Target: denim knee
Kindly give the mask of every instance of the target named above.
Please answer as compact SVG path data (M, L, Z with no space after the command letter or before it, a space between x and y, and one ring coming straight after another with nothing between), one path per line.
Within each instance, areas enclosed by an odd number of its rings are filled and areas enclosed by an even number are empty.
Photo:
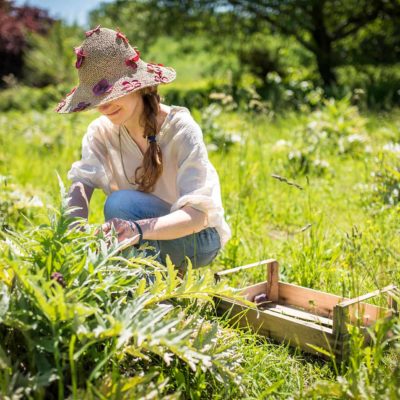
M170 207L167 203L153 195L133 190L119 190L111 193L107 198L104 207L104 212L105 220L116 218L135 220L158 217L168 214Z
M121 203L123 203L125 197L123 191L113 191L107 198L104 205L104 216L106 221L107 221L113 218L121 218L121 206L120 208Z

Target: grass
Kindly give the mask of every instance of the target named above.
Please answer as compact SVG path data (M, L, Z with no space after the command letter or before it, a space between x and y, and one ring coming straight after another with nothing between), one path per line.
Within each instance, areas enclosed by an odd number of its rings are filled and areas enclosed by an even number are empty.
M209 152L210 159L218 170L226 214L233 236L224 250L209 269L215 271L272 257L280 261L282 280L342 295L352 297L391 283L400 284L399 259L399 204L387 204L379 193L393 181L379 159L387 142L399 143L400 112L396 110L388 114L372 115L348 114L340 131L337 114L344 116L349 104L338 104L323 109L323 115L289 113L273 117L224 110L216 119L226 133L237 133L242 140L232 146ZM245 330L232 329L218 321L221 335L233 344L237 358L234 370L241 379L240 385L221 386L204 372L191 373L179 356L170 369L155 357L152 365L158 365L158 373L170 379L166 392L179 394L185 398L299 398L396 398L398 391L400 352L396 344L386 352L387 343L381 338L365 350L360 350L358 331L353 332L351 358L349 364L335 366L277 343L272 343ZM93 112L61 116L48 111L43 113L31 112L11 112L0 115L0 175L10 177L2 181L1 210L8 225L21 232L29 225L22 217L16 225L16 215L25 214L33 221L32 230L48 221L46 207L55 207L59 202L59 189L56 170L66 185L66 174L72 162L79 158L81 139L87 125L97 115ZM297 161L287 155L303 144L305 135L319 135L317 127L310 132L306 127L312 121L327 121L333 132L328 140L318 140L317 149L312 152L300 147L311 169L306 173L297 169ZM264 279L265 271L255 269L227 278L226 282L235 287L244 286ZM367 138L368 150L361 144L345 154L338 153L338 140L352 135L353 129ZM106 197L97 189L91 203L90 222L95 224L103 222L102 208ZM19 202L9 194L18 190L29 197L37 193L45 207L31 207L27 199ZM204 315L213 320L211 308L198 310L191 302L182 304L182 308ZM317 154L329 163L329 168L321 173L312 163ZM274 173L300 186L303 190L272 177ZM279 140L291 141L289 148L279 149L276 145ZM121 379L126 378L108 366L106 370ZM383 325L374 333L378 337L389 328ZM4 253L0 266L3 270L9 259ZM64 239L67 255L70 250L69 240ZM391 328L395 333L399 328L398 319ZM98 382L93 374L89 380L93 386ZM378 186L375 173L382 175ZM70 363L73 372L79 365ZM213 138L204 132L208 142Z

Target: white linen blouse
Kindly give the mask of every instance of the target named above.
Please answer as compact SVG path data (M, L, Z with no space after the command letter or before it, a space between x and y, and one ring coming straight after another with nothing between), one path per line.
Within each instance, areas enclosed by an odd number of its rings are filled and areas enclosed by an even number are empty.
M224 218L224 210L222 206L219 178L215 169L209 160L201 128L195 121L186 107L172 105L168 114L163 123L157 136L157 140L161 148L163 157L163 171L156 183L153 194L171 205L171 213L187 205L207 213L207 227L215 227L220 237L222 247L231 236L231 231ZM92 187L102 189L107 195L116 190L129 189L137 189L137 185L129 183L134 181L134 171L142 164L143 154L124 126L115 125L104 115L91 122L82 141L82 159L72 164L67 176L73 182L79 181ZM130 182L125 178L124 167ZM121 148L119 140L119 132L121 132Z

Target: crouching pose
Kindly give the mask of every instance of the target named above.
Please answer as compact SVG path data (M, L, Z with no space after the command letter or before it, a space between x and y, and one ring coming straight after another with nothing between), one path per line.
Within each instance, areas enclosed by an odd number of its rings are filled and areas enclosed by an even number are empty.
M159 84L165 84L175 80L176 74L174 70L160 64L148 63L141 59L139 51L130 45L127 39L121 32L99 27L85 33L87 37L76 51L79 83L59 104L56 111L60 113L79 112L95 108L103 115L90 123L82 143L82 158L72 164L68 177L72 182L70 190L70 206L81 207L74 215L87 218L90 200L94 189L99 187L108 195L104 207L105 222L101 227L106 234L114 226L120 240L130 238L133 246L146 242L154 248L160 262L164 262L168 254L177 268L185 269L187 256L195 267L205 266L213 261L230 236L230 230L225 220L221 199L219 179L215 169L209 161L201 130L187 108L173 105L169 106L161 103L157 90Z

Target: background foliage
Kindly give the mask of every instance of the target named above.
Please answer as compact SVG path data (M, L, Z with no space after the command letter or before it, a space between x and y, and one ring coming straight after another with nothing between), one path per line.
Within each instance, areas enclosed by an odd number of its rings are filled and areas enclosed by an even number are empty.
M0 113L0 397L7 399L181 398L393 399L400 397L400 318L371 327L372 343L364 348L358 327L352 328L349 359L341 364L332 358L327 362L258 336L249 330L230 327L225 319L216 317L211 300L214 295L237 296L227 285L237 288L266 279L262 269L231 276L215 287L211 275L215 271L272 257L280 261L281 280L353 298L391 283L399 285L400 129L399 9L397 1L286 0L282 1L117 1L101 5L90 15L91 26L120 27L146 60L175 67L179 76L173 84L160 88L165 103L187 106L203 130L210 158L219 173L225 211L233 236L209 270L193 271L182 280L170 265L160 265L140 251L120 248L113 241L109 247L93 231L103 220L104 192L94 191L89 222L83 232L67 230L69 218L65 205L64 179L71 163L80 157L81 139L89 122L97 116L95 111L61 116L52 111L59 100L77 83L73 48L83 42L85 29L49 19L46 12L0 0L0 32L3 61L19 56L14 68L1 72Z

